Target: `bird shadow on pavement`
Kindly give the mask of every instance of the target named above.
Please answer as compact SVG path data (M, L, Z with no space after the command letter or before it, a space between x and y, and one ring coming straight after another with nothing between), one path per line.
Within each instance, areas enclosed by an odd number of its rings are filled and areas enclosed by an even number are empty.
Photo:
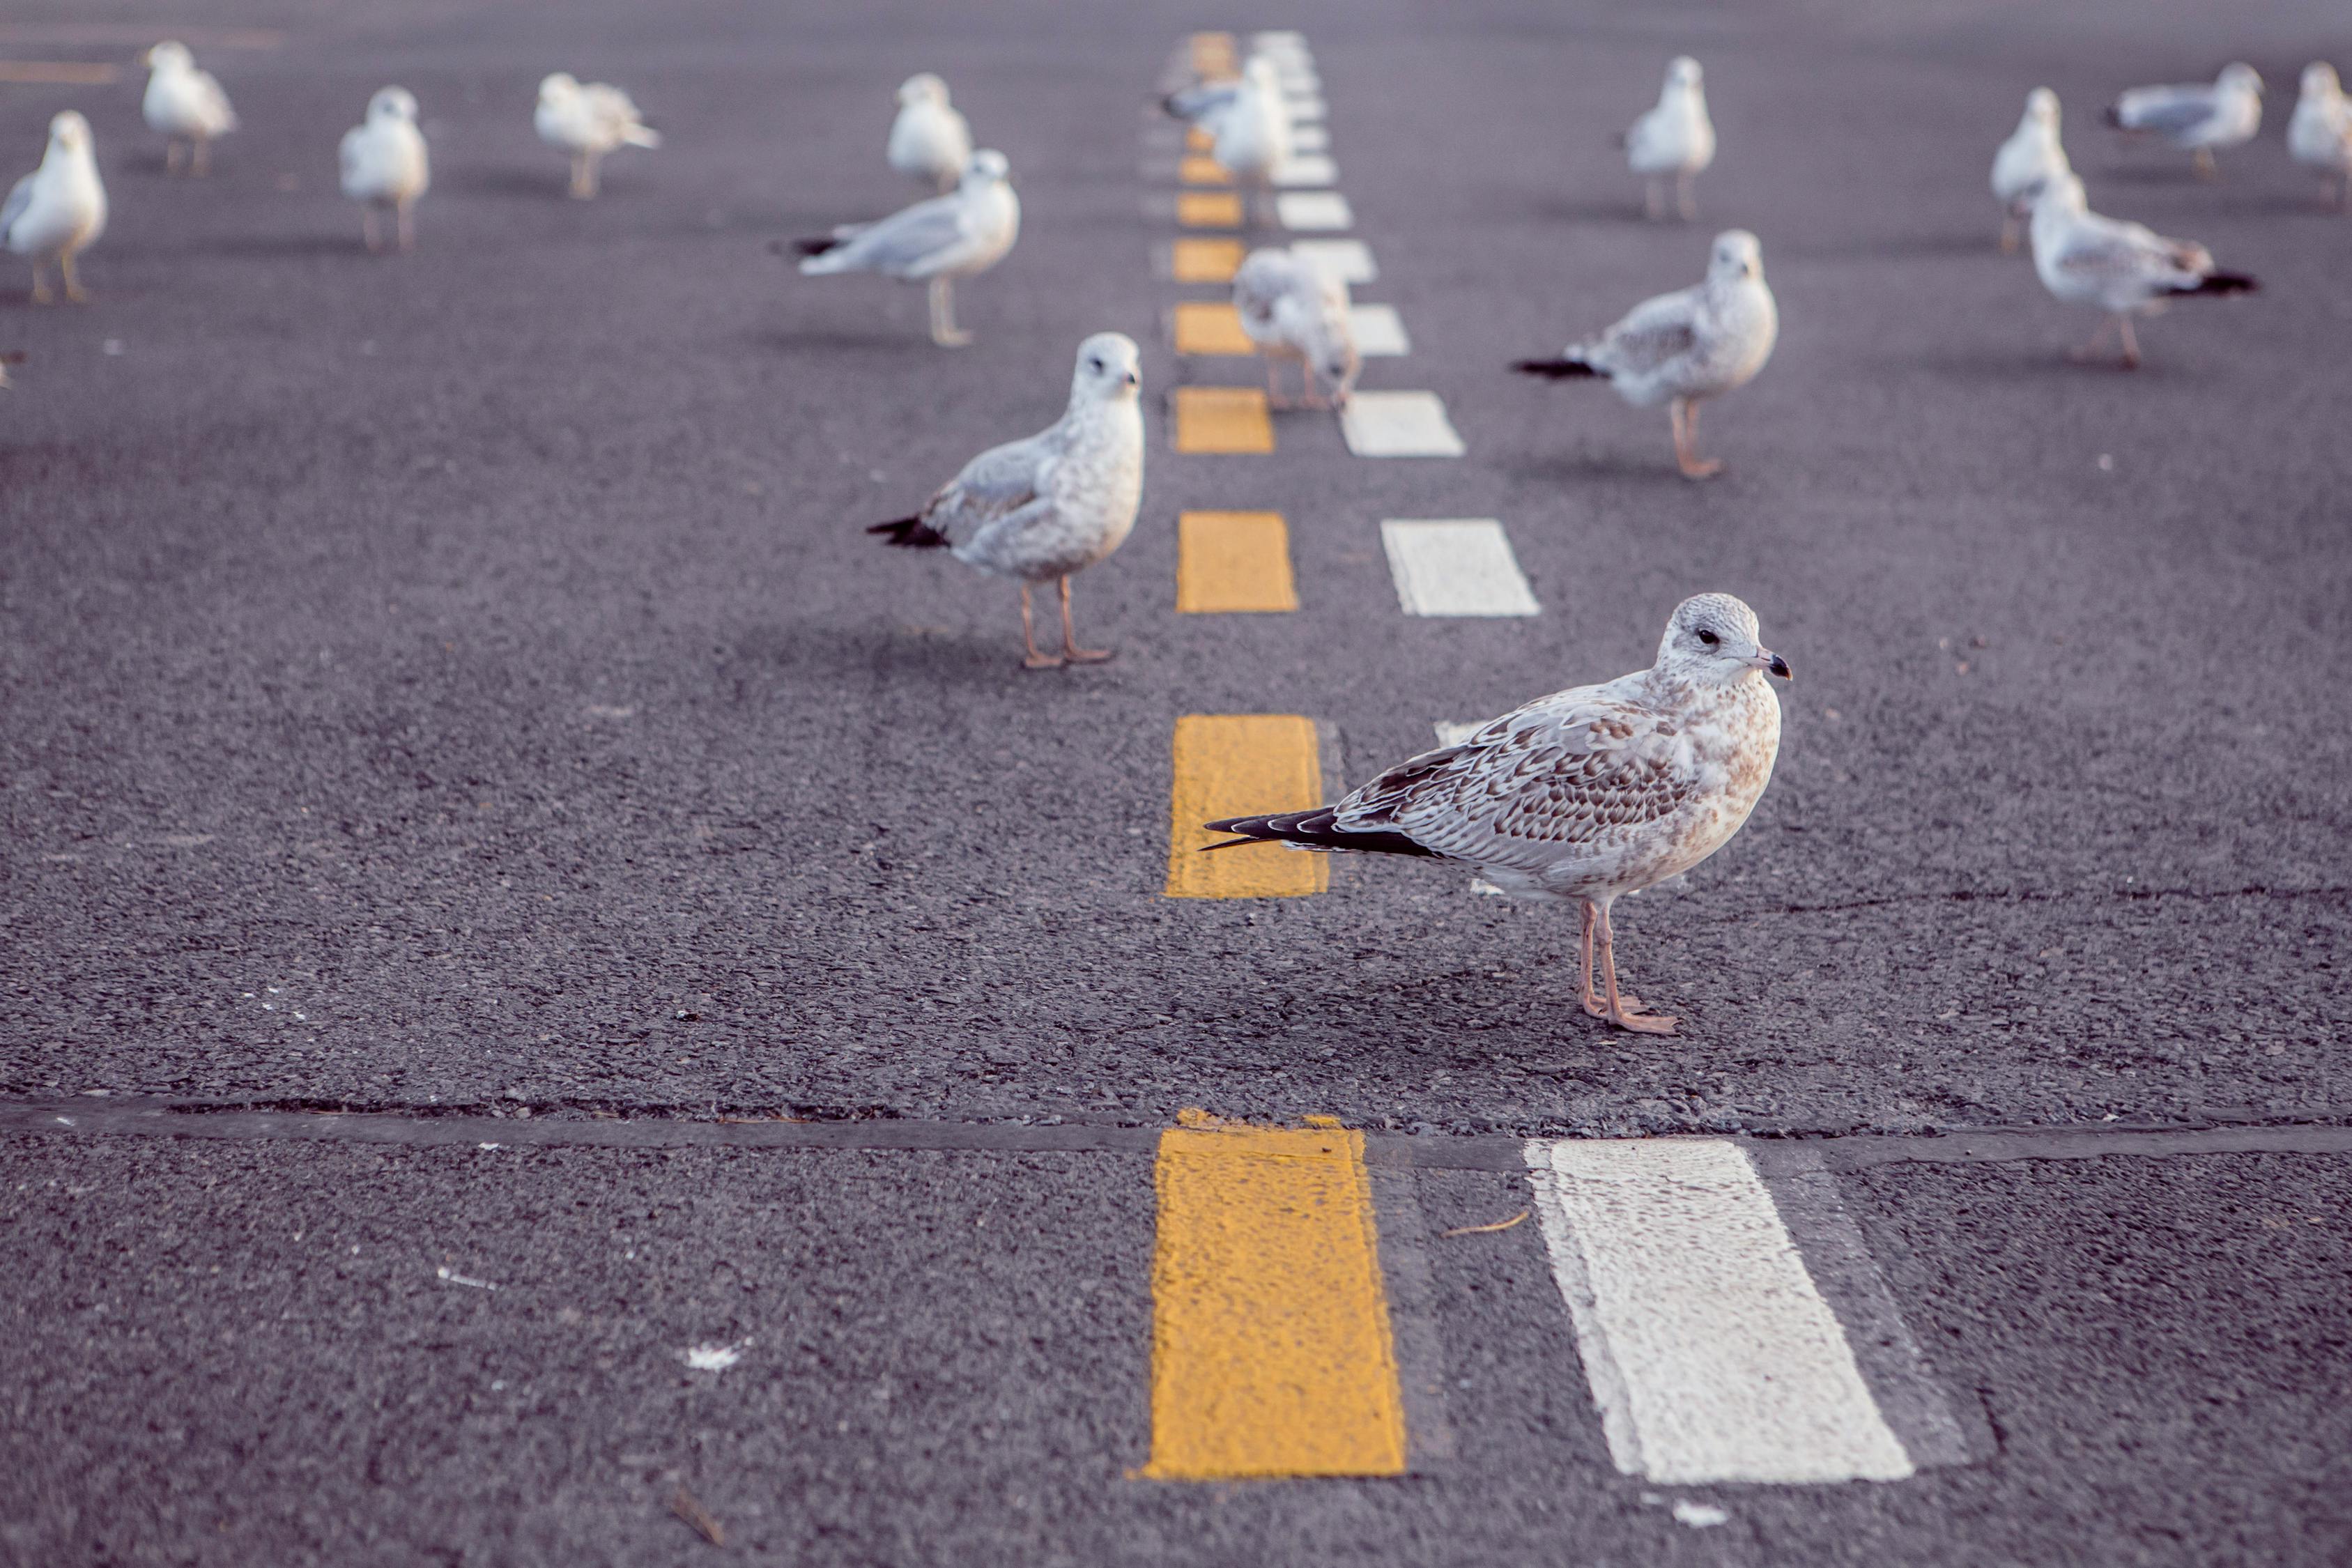
M370 255L356 226L351 233L320 234L225 236L195 245L177 247L181 253L247 258L285 258L309 256L346 256L367 258Z
M1005 631L998 636L951 629L876 623L855 625L812 621L780 622L747 633L735 643L734 658L745 667L766 669L798 683L814 680L865 688L879 676L892 681L915 680L927 687L1001 690L1024 679L1038 679L1021 670L1017 623L1008 608Z
M1574 451L1498 461L1495 466L1509 480L1542 484L1589 482L1598 479L1653 483L1662 488L1685 487L1693 483L1682 477L1669 450L1647 457L1630 449L1586 448ZM1721 484L1723 475L1709 482Z
M772 350L803 353L815 351L891 352L911 357L941 353L918 324L895 328L885 323L865 331L829 325L801 328L780 325L762 326L747 334L752 342Z
M562 163L559 161L549 169L526 169L517 166L491 166L453 171L446 180L436 180L436 188L457 193L504 197L539 197L553 203L571 203Z

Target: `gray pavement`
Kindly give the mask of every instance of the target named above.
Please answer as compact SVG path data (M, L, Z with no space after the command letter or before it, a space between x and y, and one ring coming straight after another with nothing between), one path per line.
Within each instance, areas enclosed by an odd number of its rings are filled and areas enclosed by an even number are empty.
M1308 1115L1436 1139L2350 1122L2343 542L2348 226L2310 206L2278 133L2303 60L2347 52L2342 17L2318 5L1550 7L1304 4L1343 186L1415 352L1364 384L1440 391L1471 449L1462 462L1373 464L1303 416L1271 458L1174 458L1158 395L1183 379L1243 380L1238 363L1179 363L1139 167L1147 97L1181 6L21 7L0 56L126 59L145 29L197 33L247 127L205 184L166 180L129 85L0 88L0 148L28 168L50 113L94 123L116 216L84 275L99 301L46 311L0 296L0 1094L536 1118L886 1117L1150 1128L1203 1105L1224 1116ZM2351 1552L2342 1414L2346 1163L2340 1153L2243 1153L1849 1173L1846 1200L1948 1390L1981 1409L1997 1449L1895 1487L1731 1491L1722 1527L1694 1530L1613 1472L1533 1226L1436 1249L1433 1315L1461 1455L1403 1481L1187 1489L1124 1479L1147 1444L1150 1168L1135 1152L548 1150L517 1152L11 1135L0 1550L26 1562L689 1562L712 1549L669 1515L684 1484L726 1523L730 1551L781 1562L2332 1562ZM1426 745L1436 721L1644 663L1684 595L1725 588L1796 664L1779 769L1742 837L1684 884L1621 906L1621 960L1687 1021L1664 1040L1608 1034L1574 1009L1574 928L1414 863L1342 867L1328 894L1278 904L1160 896L1172 724L1184 712L1293 711L1333 725L1351 780ZM1077 589L1108 668L1021 678L1011 589L873 547L860 525L902 513L980 447L1044 426L1084 332L1144 343L1153 447L1143 522ZM2069 364L2092 323L2058 308L1993 241L1982 177L2025 93L2055 87L2097 207L2206 242L2265 292L2166 316L2137 377ZM880 165L893 84L940 68L1020 184L1015 254L961 292L973 348L924 340L918 293L867 280L801 281L767 244L900 204ZM1706 416L1718 480L1677 479L1663 420L1501 367L1694 279L1718 226L1753 228L1780 296L1770 367ZM1395 614L1381 517L1497 516L1546 612L1495 624ZM2273 87L2263 138L2217 186L2095 124L2116 88L2255 62ZM1609 143L1668 53L1705 60L1724 151L1699 187L1705 222L1653 228ZM1263 506L1289 517L1302 606L1286 616L1177 616L1173 515ZM387 80L415 91L436 159L414 257L361 253L333 144ZM546 70L624 81L669 144L565 199L525 110ZM1495 1218L1525 1193L1501 1172L1425 1172L1433 1227ZM753 1341L738 1369L688 1374L684 1347ZM201 29L277 27L278 46L206 50Z

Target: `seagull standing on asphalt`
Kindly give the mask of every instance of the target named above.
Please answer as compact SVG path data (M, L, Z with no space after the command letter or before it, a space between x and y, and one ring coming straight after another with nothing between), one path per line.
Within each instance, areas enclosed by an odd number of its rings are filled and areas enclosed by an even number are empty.
M2053 90L2039 86L2029 93L2022 117L2010 137L1997 149L1990 184L2004 212L2000 247L2004 255L2016 251L2023 224L2029 220L2041 186L2050 178L2073 172L2060 138L2060 102Z
M1581 1004L1587 1012L1632 1031L1669 1034L1677 1021L1619 989L1610 910L1614 900L1689 870L1732 838L1768 786L1781 730L1779 700L1766 677L1791 678L1788 662L1760 645L1758 618L1746 604L1725 593L1687 598L1672 614L1651 668L1538 699L1486 723L1460 742L1419 755L1386 772L1334 805L1294 814L1230 818L1205 826L1239 837L1210 848L1271 840L1315 850L1351 849L1440 858L1468 867L1507 896L1577 901L1580 909ZM1593 985L1597 945L1601 987Z
M968 123L962 114L951 106L948 85L936 74L925 72L908 78L897 90L898 110L887 143L887 158L890 167L945 194L955 187L971 158L972 147Z
M1699 403L1748 384L1767 363L1778 336L1777 304L1763 275L1759 240L1746 230L1732 230L1716 237L1706 278L1700 285L1645 300L1596 338L1570 347L1556 359L1514 363L1518 372L1553 379L1606 377L1625 401L1637 408L1668 405L1678 466L1685 478L1701 479L1718 472L1722 464L1696 456Z
M2302 73L2299 98L2287 132L2288 149L2294 161L2322 170L2322 205L2352 207L2352 101L2346 99L2336 68L2325 62L2312 62Z
M547 76L540 85L533 126L542 141L569 153L572 161L570 194L579 199L593 198L598 193L601 159L622 146L657 148L662 142L658 133L646 127L628 93L605 82L583 85L568 73L558 72Z
M58 266L67 300L79 303L88 301L76 276L76 257L101 236L108 218L108 200L95 161L89 124L79 111L64 110L52 117L47 151L37 170L18 180L0 208L0 241L13 253L28 258L33 268L32 302L46 305L53 300L43 274L48 263Z
M1286 248L1267 247L1251 252L1235 272L1232 297L1244 331L1265 358L1269 406L1290 406L1277 384L1278 365L1286 360L1300 364L1303 402L1307 407L1344 409L1360 368L1346 285ZM1328 401L1317 398L1318 374L1332 388Z
M954 324L952 282L987 271L1008 254L1017 239L1021 215L1003 154L990 148L973 153L954 193L919 202L876 223L838 226L827 238L795 242L803 254L798 269L810 277L863 271L928 285L932 341L942 347L963 346L972 336Z
M418 109L415 98L404 89L388 85L372 96L362 124L346 132L339 147L341 187L348 198L362 205L364 240L370 252L380 249L379 214L387 207L394 214L396 246L403 253L414 247L414 204L429 187L429 163L425 141L416 123Z
M1686 222L1697 217L1693 180L1712 163L1717 149L1717 137L1706 107L1701 66L1686 55L1670 61L1657 104L1635 121L1622 137L1631 171L1645 179L1645 215L1654 221L1664 217L1664 180L1670 175L1675 181L1677 213Z
M1276 59L1263 53L1251 56L1239 80L1201 85L1171 95L1163 103L1168 111L1203 130L1212 139L1211 157L1250 195L1272 191L1276 173L1289 162L1292 151L1291 121ZM1250 222L1256 222L1257 203L1245 197Z
M990 449L972 459L916 514L868 528L897 548L947 548L959 561L1019 581L1026 670L1109 659L1110 651L1082 648L1076 642L1071 616L1069 577L1115 552L1130 533L1139 510L1143 478L1143 428L1139 397L1139 351L1133 341L1114 331L1091 335L1079 347L1067 410L1059 421L1040 435ZM1044 655L1034 645L1030 589L1048 582L1058 582L1064 643L1061 655Z
M228 99L216 79L195 66L190 50L179 41L168 40L152 45L141 58L152 71L142 100L142 116L150 128L166 137L167 172L180 171L184 142L187 145L191 174L203 175L208 172L210 142L236 129L237 121Z
M2194 170L2201 179L2217 177L2214 153L2252 141L2260 128L2263 83L2253 67L2239 61L2224 67L2214 82L2140 87L2125 90L2106 111L2107 121L2127 132L2155 135L2174 148L2192 153Z
M2249 275L2219 271L2210 252L2200 244L2165 237L2140 225L2109 218L2088 211L2082 181L2071 174L2051 180L2036 202L2031 231L2036 272L2047 289L2062 301L2094 304L2108 313L2097 334L2072 355L2084 361L2097 354L2111 326L2120 327L2124 369L2137 368L2141 360L2130 316L2158 313L2170 298L2189 295L2224 295L2255 291L2258 282Z

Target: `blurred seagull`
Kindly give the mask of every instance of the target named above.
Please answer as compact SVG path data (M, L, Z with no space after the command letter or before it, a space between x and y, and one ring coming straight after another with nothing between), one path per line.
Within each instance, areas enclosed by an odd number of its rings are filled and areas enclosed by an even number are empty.
M534 126L541 140L571 154L572 163L570 193L574 198L590 199L598 194L600 163L604 155L623 146L658 148L662 137L646 126L627 92L606 83L582 84L568 73L556 72L541 79L534 116Z
M1009 181L1009 165L1003 153L985 148L973 153L954 193L918 203L876 223L838 226L828 238L795 242L803 256L798 269L808 276L865 271L929 285L931 340L945 348L971 342L972 334L955 327L952 281L986 272L1009 252L1018 237L1021 206Z
M2130 316L2158 313L2170 297L2204 294L2223 295L2254 291L2259 285L2248 275L2219 271L2203 245L2164 237L2142 226L2090 213L2081 179L2070 174L2051 179L2035 203L2031 233L2036 271L2048 291L2063 301L2094 304L2109 313L2096 335L2072 355L2078 360L2091 359L2101 349L2110 326L2120 326L2124 369L2136 368L2141 360Z
M1276 59L1263 53L1251 56L1239 80L1203 84L1171 94L1163 101L1167 111L1203 130L1212 139L1211 157L1233 176L1236 184L1256 194L1272 190L1275 174L1291 160L1291 121ZM1248 200L1244 210L1256 222L1257 201Z
M1309 408L1344 408L1360 367L1345 284L1287 249L1269 247L1252 251L1234 275L1233 300L1244 331L1265 357L1269 405L1289 406L1278 387L1277 372L1281 361L1297 361L1301 369L1303 402ZM1316 389L1318 374L1331 388L1328 401L1318 400Z
M191 174L201 176L208 172L210 142L236 129L236 117L216 78L195 67L190 49L178 41L167 40L153 45L140 57L152 71L141 106L147 125L166 138L167 172L177 173L182 165L183 142L187 144Z
M13 388L15 384L8 374L8 367L24 363L27 357L26 352L22 350L0 351L0 388Z
M429 185L429 163L425 141L416 123L417 100L404 89L390 85L372 95L362 124L346 132L339 150L341 190L348 198L362 205L363 238L371 252L380 249L379 213L387 206L394 213L397 247L404 252L414 247L413 207Z
M108 201L95 161L89 124L79 112L68 110L52 117L46 153L37 169L16 182L0 210L0 239L11 252L29 258L33 268L32 302L51 303L44 268L53 261L59 268L66 299L79 304L89 299L76 277L75 258L101 236L108 218Z
M2004 254L2016 251L2022 225L2029 219L2042 183L2056 175L2071 173L2071 164L2060 139L2060 104L2054 91L2039 86L2028 94L2024 112L2015 130L1999 148L1993 161L1990 178L1992 191L2004 208L2000 247Z
M1113 553L1129 535L1138 514L1143 479L1143 428L1139 399L1139 351L1133 341L1114 331L1090 335L1079 347L1067 410L1059 421L1040 435L989 449L971 460L916 514L868 528L897 548L947 548L959 561L1019 581L1026 670L1109 659L1111 652L1079 647L1071 620L1069 576ZM1030 588L1055 580L1058 582L1065 648L1060 655L1043 655L1034 645Z
M891 168L946 193L954 188L973 153L966 118L950 105L948 85L937 74L923 72L908 78L897 90L898 111L888 136L886 157Z
M2210 179L2218 174L2213 153L2252 141L2260 127L2263 82L2253 68L2240 61L2224 67L2214 82L2138 87L2126 90L2105 112L2108 122L2128 132L2153 134L2177 149L2191 152L2197 175Z
M2336 69L2326 62L2312 62L2302 72L2299 98L2287 132L2288 146L2294 160L2323 171L2322 205L2352 206L2352 101L2346 99Z
M1702 479L1720 471L1721 462L1699 459L1696 449L1699 403L1744 385L1762 369L1774 348L1778 327L1776 301L1763 277L1759 240L1746 230L1732 230L1716 237L1706 279L1697 286L1646 300L1596 338L1570 347L1558 359L1515 362L1514 370L1551 379L1605 376L1628 404L1639 408L1668 405L1678 466L1685 478Z
M1710 165L1717 151L1717 137L1706 108L1701 66L1687 55L1670 61L1657 104L1635 121L1621 138L1632 172L1645 178L1645 215L1654 221L1664 217L1664 178L1674 176L1678 214L1685 222L1697 217L1693 178Z
M1211 850L1268 840L1316 850L1350 849L1441 858L1471 868L1507 896L1577 901L1580 909L1581 1006L1629 1031L1670 1034L1677 1021L1618 989L1610 909L1615 900L1687 871L1732 838L1768 786L1781 729L1779 701L1766 677L1791 678L1787 661L1761 646L1755 613L1731 595L1706 594L1684 601L1671 616L1651 668L1540 698L1484 725L1460 742L1408 759L1337 802L1306 812L1210 821L1208 829L1239 835ZM1602 986L1593 986L1596 944Z

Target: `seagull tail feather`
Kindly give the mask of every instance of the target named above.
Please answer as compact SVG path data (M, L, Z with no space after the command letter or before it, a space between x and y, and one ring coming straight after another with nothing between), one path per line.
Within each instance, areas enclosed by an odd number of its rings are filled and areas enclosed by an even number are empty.
M1601 374L1584 360L1570 353L1550 359L1515 361L1510 368L1517 373L1555 380L1597 376Z
M1203 852L1260 842L1276 842L1301 848L1327 851L1343 849L1433 858L1436 853L1400 832L1348 830L1338 827L1334 807L1323 806L1307 812L1223 819L1203 824L1206 830L1236 835L1232 838L1203 847Z
M656 149L662 145L662 138L659 132L645 125L632 125L624 132L623 138L627 144L645 149Z
M2112 104L2103 110L2105 122L2118 129L2131 129L2126 125L2120 106Z
M866 531L871 534L886 535L885 543L896 548L924 549L944 547L950 542L946 535L932 528L916 515L868 526Z
M2204 276L2195 286L2174 290L2182 294L2228 295L2260 291L2258 280L2249 274L2217 271Z

